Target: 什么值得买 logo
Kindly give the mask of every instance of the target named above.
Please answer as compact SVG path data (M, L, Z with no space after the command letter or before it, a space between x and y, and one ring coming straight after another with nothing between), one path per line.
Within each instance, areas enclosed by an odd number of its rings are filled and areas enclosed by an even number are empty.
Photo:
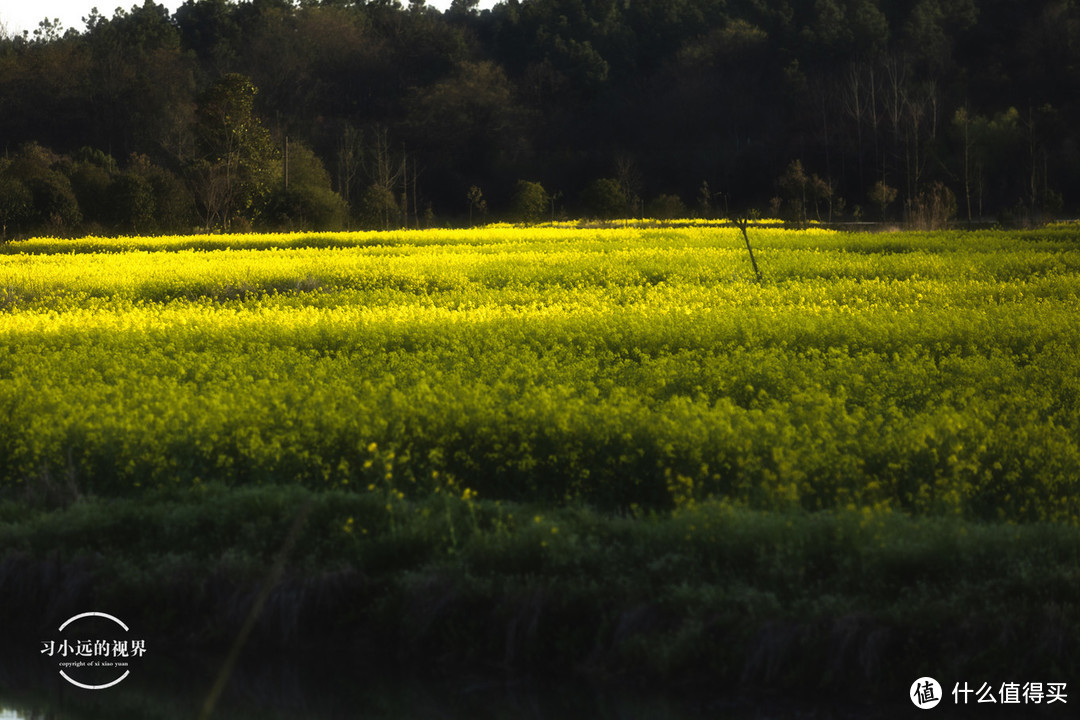
M90 690L100 690L115 686L128 677L132 663L146 654L146 644L144 639L134 639L119 636L118 627L125 634L129 632L128 626L116 617L103 612L86 612L71 617L59 626L60 639L42 640L41 655L58 658L59 673L67 682L77 687Z

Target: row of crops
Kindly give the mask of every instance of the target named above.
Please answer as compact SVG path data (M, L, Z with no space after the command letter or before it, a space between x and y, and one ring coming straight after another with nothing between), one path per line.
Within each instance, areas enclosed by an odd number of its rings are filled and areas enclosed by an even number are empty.
M38 240L9 244L0 251L0 488L7 494L43 492L116 496L215 482L237 485L282 482L424 497L452 478L482 498L548 503L587 502L603 509L663 509L713 498L763 509L869 508L994 520L1080 522L1080 249L1075 227L1025 232L854 235L820 230L750 229L765 282L757 284L737 230L709 225L677 228L518 228L361 234Z

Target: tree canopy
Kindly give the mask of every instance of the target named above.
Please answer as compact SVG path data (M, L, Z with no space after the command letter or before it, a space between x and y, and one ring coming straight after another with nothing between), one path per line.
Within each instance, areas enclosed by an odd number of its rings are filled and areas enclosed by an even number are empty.
M173 13L147 0L109 18L94 12L80 31L45 23L34 33L0 39L0 217L4 237L37 232L192 230L197 228L386 226L466 222L475 209L474 188L495 218L521 213L520 179L544 187L551 213L607 216L617 211L616 185L627 213L697 207L702 186L716 202L778 209L793 216L900 220L941 188L953 194L960 219L1041 218L1080 207L1080 9L1073 0L1034 0L1022 3L959 0L510 0L483 11L463 0L442 13L420 2L328 0L188 0Z

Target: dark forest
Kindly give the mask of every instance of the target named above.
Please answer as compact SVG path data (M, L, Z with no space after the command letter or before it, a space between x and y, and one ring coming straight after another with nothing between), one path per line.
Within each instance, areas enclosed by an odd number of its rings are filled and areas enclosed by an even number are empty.
M447 11L393 1L189 0L173 14L148 0L110 18L93 11L80 32L44 21L34 33L0 38L0 220L3 239L38 234L189 232L199 230L390 228L571 217L716 217L736 207L795 221L1030 223L1077 212L1080 185L1080 10L1072 0L516 0L479 12L474 0L459 0Z

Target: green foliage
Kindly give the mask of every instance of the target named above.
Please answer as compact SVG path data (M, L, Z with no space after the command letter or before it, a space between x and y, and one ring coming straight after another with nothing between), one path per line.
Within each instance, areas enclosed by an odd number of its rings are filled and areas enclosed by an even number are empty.
M114 203L111 194L111 186L114 180L113 176L116 171L115 162L75 161L70 172L70 179L80 208L83 212L85 221L92 226L96 225L100 227L114 220ZM109 155L107 161L113 161Z
M550 196L540 183L522 180L519 179L511 203L511 217L517 222L537 222L542 220L547 216L549 209Z
M1078 528L1053 525L1017 526L910 517L892 512L764 513L713 500L671 513L607 515L582 506L559 508L436 495L397 503L395 524L378 495L274 486L231 490L212 485L132 499L86 500L49 512L14 504L0 505L0 539L7 580L0 603L18 639L23 618L36 618L40 593L59 594L73 576L92 584L97 600L153 638L182 637L185 647L227 645L239 629L235 598L256 593L302 508L309 510L296 544L285 560L287 578L272 589L272 606L252 639L285 648L326 646L361 628L370 641L398 648L386 662L422 669L450 660L499 662L503 667L561 675L587 657L591 667L686 687L736 686L767 674L762 657L784 672L770 681L771 687L811 693L861 680L860 698L891 698L922 666L946 663L952 673L991 673L1006 668L1041 676L1074 667L1076 660L1055 645L1032 654L1030 637L1077 631L1077 620L1058 609L1077 593L1076 564L1080 543ZM41 576L41 561L58 570L37 583L20 582L23 572ZM837 643L858 642L860 653L837 652ZM798 642L777 642L777 627ZM987 632L996 639L987 651Z
M834 190L831 183L815 174L807 175L800 160L795 160L788 167L784 174L778 179L777 184L781 192L779 211L780 217L786 221L798 224L807 222L811 213L816 221L831 220L833 204ZM822 208L823 203L827 208L827 213L823 217Z
M54 234L71 234L82 219L75 193L68 176L62 173L61 157L34 142L22 147L2 168L2 175L9 180L13 196L6 211L17 225L24 222L27 227L37 227ZM29 192L29 206L26 198Z
M415 89L407 103L408 111L407 130L425 157L470 173L491 173L493 168L521 151L520 135L524 118L515 96L514 89L503 68L489 61L460 63L453 74L431 85Z
M136 172L128 171L118 175L109 187L115 224L125 231L136 234L141 230L147 230L154 220L155 200L153 189L149 181Z
M136 172L150 184L154 197L154 205L153 218L150 224L151 230L156 232L185 231L197 227L199 218L195 202L189 189L181 178L166 168L149 164L148 159L144 158L139 162L134 164L138 165Z
M651 218L662 219L678 219L688 217L688 211L685 205L679 197L674 195L662 194L652 200L646 207L646 215ZM707 204L703 204L703 209L707 208Z
M884 222L887 218L888 207L896 200L898 189L889 186L883 181L877 181L872 188L866 199L879 208L880 218Z
M182 178L206 228L271 223L262 214L276 186L277 160L258 150L240 160L208 128L208 94L243 96L237 76L263 91L252 105L253 117L313 149L332 177L332 185L355 211L365 184L375 183L404 196L349 133L384 134L394 142L381 153L393 176L409 157L414 217L427 205L439 217L463 216L462 197L472 183L487 189L492 210L508 215L515 177L542 177L550 187L582 188L604 167L632 160L640 183L616 172L632 216L641 213L639 198L668 194L689 198L702 177L729 205L764 207L773 195L782 198L777 210L797 221L830 219L841 212L839 196L865 199L879 178L898 188L896 217L938 181L952 184L965 218L1029 223L1072 211L1079 186L1076 107L1069 90L1076 85L1078 5L1047 1L1015 6L932 0L885 5L869 0L821 0L793 3L687 1L626 3L537 0L476 14L467 2L443 14L415 3L225 2L187 2L173 14L153 2L88 18L86 31L64 31L48 22L33 36L0 39L0 132L10 151L31 140L64 153L86 146L108 151L121 161L137 152ZM19 232L123 231L110 208L98 204L89 171L82 171L81 226L73 230L63 212L21 222ZM333 218L335 200L321 191L275 201L274 215L287 227L307 226L311 206ZM776 190L794 157L800 157L809 186ZM177 207L177 221L168 230L189 230L194 222ZM943 78L965 78L962 98ZM938 118L955 119L947 131Z
M29 219L33 205L33 196L29 188L19 179L5 176L0 171L0 239L7 241L9 233L18 231Z
M23 148L10 160L0 162L0 181L7 189L0 201L0 218L9 233L24 236L34 233L73 235L79 232L150 232L168 229L190 229L197 221L190 191L173 173L153 163L147 156L133 154L122 171L110 155L86 147L69 156L60 156L40 146L30 145Z
M582 192L581 200L586 209L587 215L602 219L611 219L628 216L629 203L618 180L610 178L602 178L592 181Z
M382 185L372 184L365 189L361 198L359 210L360 219L364 226L371 229L381 229L385 230L399 225L400 208L393 192Z
M249 222L257 217L272 190L278 164L277 152L269 133L254 113L254 101L258 91L250 79L240 74L232 73L220 77L201 97L196 113L195 133L201 154L198 165L199 196L208 227L218 224L227 231L237 217Z
M32 217L35 224L57 234L71 233L81 220L81 215L75 195L69 180L62 173L51 170L29 177L25 183L33 198L33 206Z
M330 178L319 158L307 147L298 143L290 143L288 162L288 189L284 184L272 193L263 221L271 227L305 230L331 231L343 228L348 209L343 200L331 189Z

